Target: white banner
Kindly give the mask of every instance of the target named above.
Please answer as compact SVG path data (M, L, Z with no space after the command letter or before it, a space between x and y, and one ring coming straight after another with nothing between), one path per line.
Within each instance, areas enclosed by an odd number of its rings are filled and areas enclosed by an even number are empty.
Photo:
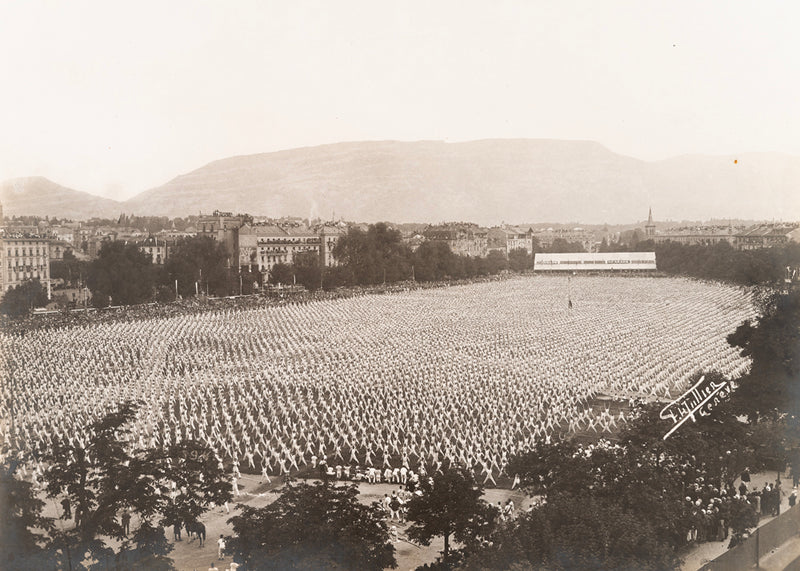
M618 253L560 253L556 254L536 253L534 263L534 271L584 271L657 270L655 252L620 252Z

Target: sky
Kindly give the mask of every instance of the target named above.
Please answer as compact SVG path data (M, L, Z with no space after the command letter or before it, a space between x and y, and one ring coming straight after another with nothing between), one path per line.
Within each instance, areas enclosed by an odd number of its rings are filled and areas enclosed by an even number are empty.
M440 140L454 142L492 138L541 138L595 140L616 152L649 161L690 153L725 155L747 152L778 152L800 156L800 35L796 30L800 7L796 2L605 1L404 0L236 1L169 0L125 2L97 1L3 0L0 9L0 179L41 175L67 187L122 200L221 158L346 141L381 140Z

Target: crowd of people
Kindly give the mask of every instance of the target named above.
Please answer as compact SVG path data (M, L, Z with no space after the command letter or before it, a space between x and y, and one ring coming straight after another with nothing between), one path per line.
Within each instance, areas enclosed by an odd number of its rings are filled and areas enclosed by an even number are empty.
M727 376L739 375L749 364L724 338L744 320L756 314L746 290L673 278L608 278L528 277L438 289L398 291L392 295L290 302L244 309L236 307L127 320L113 320L0 335L3 382L0 434L3 444L34 452L48 447L56 437L80 444L90 439L89 425L127 399L142 402L133 429L135 445L156 447L191 438L205 442L225 461L253 474L286 475L324 459L330 464L385 471L406 468L429 472L453 462L472 467L481 483L496 485L510 457L556 435L583 430L609 433L626 421L625 416L586 405L596 396L670 398L684 390L691 373L716 370Z
M459 280L425 282L407 281L371 286L338 287L332 290L309 291L300 286L267 285L261 292L247 295L220 297L203 296L182 298L166 303L153 302L127 306L112 306L99 309L88 305L82 308L59 310L54 309L22 318L8 318L0 315L0 326L8 332L25 333L37 330L76 326L89 326L95 324L142 320L190 315L223 310L243 311L293 303L306 303L325 300L331 300L377 294L388 294L475 283L499 281L511 277L507 275L492 275Z
M711 481L702 465L698 471L692 466L687 464L682 467L682 473L688 473L694 480L687 488L686 505L685 513L689 516L690 527L687 537L687 544L728 540L731 548L746 539L747 530L757 525L760 518L779 515L782 499L785 495L779 476L774 483L765 483L761 489L750 482L750 476L747 470L742 473L739 485L735 486L733 481L722 483ZM794 505L797 495L796 490L792 490L788 497L790 505Z

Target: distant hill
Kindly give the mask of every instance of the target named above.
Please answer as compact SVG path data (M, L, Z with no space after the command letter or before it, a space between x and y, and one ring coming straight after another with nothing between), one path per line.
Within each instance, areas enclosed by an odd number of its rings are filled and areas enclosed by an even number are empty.
M436 222L446 220L474 221L483 224L535 219L586 220L588 216L596 217L597 197L608 203L607 216L629 217L627 212L618 213L611 205L634 201L648 204L640 170L640 161L612 153L597 143L542 140L490 140L465 143L421 142L379 142L345 143L219 160L126 201L125 207L134 213L172 214L213 210L242 211L277 216L294 215L344 218L357 221Z
M773 154L745 154L735 158L691 155L651 163L613 153L598 143L583 141L535 140L486 140L463 143L423 142L376 142L346 143L222 159L134 197L124 204L125 210L138 214L179 215L220 210L277 216L289 215L331 217L360 221L391 220L397 222L471 221L483 224L506 222L557 220L593 223L642 221L651 205L656 219L761 218L800 219L800 158Z
M5 216L20 215L43 216L55 216L79 220L85 220L93 217L110 218L117 218L123 209L122 203L61 186L43 177L14 178L0 184L0 198Z
M585 224L624 223L645 219L650 206L656 219L699 220L734 218L800 220L800 158L776 154L743 154L737 157L688 155L651 163L615 153L593 141L527 140L486 140L461 143L388 141L343 143L221 159L146 191L121 204L126 214L184 216L217 209L276 217L289 216L336 218L365 222L379 221L412 222L467 221L487 225L509 222L567 221Z

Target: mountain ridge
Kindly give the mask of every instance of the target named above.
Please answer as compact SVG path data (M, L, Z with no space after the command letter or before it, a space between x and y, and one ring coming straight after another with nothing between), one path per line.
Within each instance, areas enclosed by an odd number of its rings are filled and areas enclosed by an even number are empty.
M638 221L651 206L657 219L761 218L800 219L800 200L795 196L800 185L800 157L776 153L749 152L738 155L682 155L656 161L647 161L613 152L599 142L587 140L531 139L483 139L457 143L433 140L405 142L387 140L335 143L264 153L238 155L218 159L120 202L83 193L68 195L75 205L97 199L96 211L148 215L176 216L221 210L270 216L335 217L354 221L437 222L444 220L466 220L485 225L536 220L578 220L586 224ZM19 205L6 203L8 181L0 186L0 195L7 212L14 213Z
M66 187L41 176L11 178L0 183L0 202L3 206L4 216L15 215L54 216L82 220L94 217L105 218L116 218L121 211L122 202Z

